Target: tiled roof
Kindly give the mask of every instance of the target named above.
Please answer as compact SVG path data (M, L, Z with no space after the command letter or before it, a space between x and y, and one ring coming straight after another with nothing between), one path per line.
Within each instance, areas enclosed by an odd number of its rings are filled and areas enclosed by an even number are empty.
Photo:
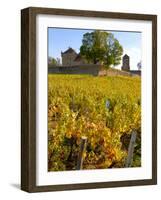
M76 53L75 50L70 47L64 52L63 53L63 54L70 53L74 53L72 52Z
M126 54L122 57L124 58L128 58L130 57Z

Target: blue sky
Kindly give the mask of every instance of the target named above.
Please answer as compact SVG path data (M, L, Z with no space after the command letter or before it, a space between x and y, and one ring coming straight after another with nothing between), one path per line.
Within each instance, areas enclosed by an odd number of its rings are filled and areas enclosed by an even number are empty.
M67 47L71 47L76 50L77 54L79 51L79 49L82 43L83 33L94 31L92 30L70 29L56 28L55 28L48 28L48 54L50 57L59 58L61 59L61 51L63 51L63 52L69 48ZM111 31L106 31L113 33L115 38L117 38L122 46L124 51L122 55L127 54L130 56L130 68L133 69L137 69L137 64L141 59L141 33L135 32L131 32ZM122 64L122 62L120 65L116 66L116 68L120 69Z

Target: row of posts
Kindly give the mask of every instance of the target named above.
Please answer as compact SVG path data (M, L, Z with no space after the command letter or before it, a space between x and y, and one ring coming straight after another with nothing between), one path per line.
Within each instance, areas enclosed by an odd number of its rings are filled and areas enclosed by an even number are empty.
M125 163L125 167L131 167L133 160L133 156L134 150L136 139L137 133L136 131L132 131L131 136L131 137L128 149L128 155ZM76 170L80 170L83 169L83 162L84 156L86 149L87 141L87 137L83 136L82 135L81 140L79 150L77 162ZM105 103L106 108L109 109L110 107L110 100L107 99ZM72 106L74 109L74 99L72 99Z
M137 133L136 131L132 131L131 136L131 137L128 149L128 155L125 163L125 167L131 167L133 160L133 156L134 150L136 139ZM87 137L83 136L82 135L81 140L79 150L77 162L76 170L80 170L83 169L83 162L84 156L86 149L87 141Z

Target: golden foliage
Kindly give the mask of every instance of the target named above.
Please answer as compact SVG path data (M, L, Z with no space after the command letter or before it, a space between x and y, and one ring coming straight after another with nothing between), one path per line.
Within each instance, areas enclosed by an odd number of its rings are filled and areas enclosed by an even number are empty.
M49 171L71 170L75 170L79 146L81 136L86 136L88 139L86 151L83 166L84 169L99 169L111 167L124 167L125 159L127 155L127 149L123 148L123 145L121 141L121 137L126 134L129 134L134 129L141 133L141 82L139 77L127 77L123 76L111 77L96 77L84 75L49 75L48 78L48 153L48 167ZM109 103L108 108L106 104L107 99Z

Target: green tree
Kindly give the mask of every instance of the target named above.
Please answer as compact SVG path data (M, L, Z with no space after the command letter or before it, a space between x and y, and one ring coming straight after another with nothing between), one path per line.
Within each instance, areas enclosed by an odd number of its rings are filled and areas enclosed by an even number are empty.
M107 39L107 50L104 58L104 62L108 67L112 65L115 66L119 64L120 64L122 53L123 55L123 49L119 42L115 37L114 39L114 35L111 33L109 33Z
M86 61L91 62L95 64L99 62L103 61L103 58L107 48L107 44L106 41L108 34L107 32L95 31L90 33L86 33L83 35L82 46L80 48L80 52L82 56L83 56L88 60Z
M114 37L112 33L110 33L103 31L96 30L96 31L85 33L83 36L82 45L80 48L80 52L81 54L87 61L95 64L99 62L100 63L104 64L107 68L108 67L111 65L117 65L120 63L122 52L123 54L123 49L118 40L115 38Z
M53 65L57 65L57 60L54 58L51 59L51 64Z
M49 57L48 60L49 67L52 66L60 66L61 65L60 60L61 59L57 58L56 59L53 57Z

